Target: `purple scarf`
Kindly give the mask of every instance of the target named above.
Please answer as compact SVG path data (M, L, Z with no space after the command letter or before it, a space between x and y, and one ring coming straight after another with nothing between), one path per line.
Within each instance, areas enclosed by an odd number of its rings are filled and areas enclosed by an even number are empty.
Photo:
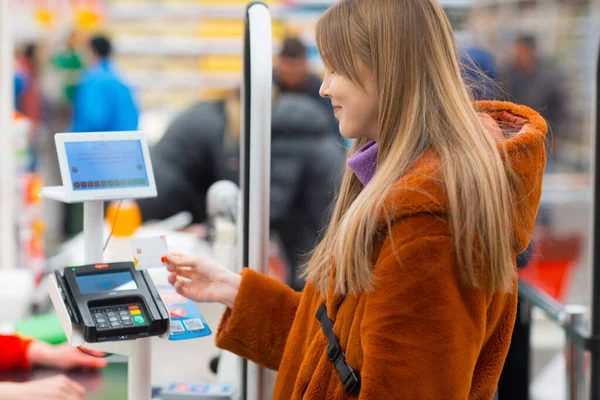
M375 173L377 165L378 147L378 143L374 141L371 141L362 147L347 160L347 164L353 171L360 181L365 185L371 180Z

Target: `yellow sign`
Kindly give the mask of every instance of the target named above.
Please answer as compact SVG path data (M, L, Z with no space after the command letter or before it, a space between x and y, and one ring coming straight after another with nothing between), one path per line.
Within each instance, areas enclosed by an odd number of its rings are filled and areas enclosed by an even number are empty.
M217 73L222 72L226 73L231 72L240 72L242 69L242 57L237 55L208 55L201 58L200 63L200 69L202 72L211 73L215 72Z
M48 9L40 9L35 12L35 17L38 22L42 27L47 29L52 27L54 23L55 17L54 13Z
M74 16L74 23L77 28L87 30L91 30L97 28L101 21L101 17L96 10L83 9L75 11Z
M233 5L238 4L245 5L250 1L246 0L196 0L197 3L202 4L209 4L228 5L232 4ZM279 3L282 1L280 0L262 0L263 2L267 4L272 4Z
M199 31L199 36L206 37L236 38L243 37L244 29L244 21L241 19L205 19L200 22ZM276 38L282 38L285 32L285 26L281 21L273 20L272 23L272 36Z

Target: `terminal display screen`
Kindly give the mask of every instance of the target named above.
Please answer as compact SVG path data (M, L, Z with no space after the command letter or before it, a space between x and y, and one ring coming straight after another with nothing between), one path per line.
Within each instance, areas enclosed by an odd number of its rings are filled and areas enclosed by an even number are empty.
M138 288L138 287L130 271L122 271L118 272L113 272L97 274L81 275L76 276L76 280L82 294L87 294L104 292L115 291L133 290Z
M116 140L114 141L95 141L69 142L65 143L66 156L73 189L75 191L145 187L149 187L141 140Z

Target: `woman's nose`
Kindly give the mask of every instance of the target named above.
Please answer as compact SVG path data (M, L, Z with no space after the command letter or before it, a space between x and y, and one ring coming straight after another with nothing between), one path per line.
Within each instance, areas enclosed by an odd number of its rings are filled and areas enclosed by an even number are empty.
M328 90L329 88L325 80L324 80L320 87L319 91L319 95L324 98L330 98Z

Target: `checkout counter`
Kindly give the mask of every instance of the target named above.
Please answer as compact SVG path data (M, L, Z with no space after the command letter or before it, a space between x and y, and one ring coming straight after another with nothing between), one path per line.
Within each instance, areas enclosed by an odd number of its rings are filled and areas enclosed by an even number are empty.
M42 189L42 196L61 202L84 202L84 233L61 246L62 252L49 263L50 273L46 285L52 304L46 304L46 310L56 309L63 329L71 346L79 346L115 354L108 357L109 367L99 371L73 371L66 374L82 384L88 391L87 399L109 400L147 399L163 390L163 399L230 399L230 396L167 397L164 393L177 387L184 389L191 386L198 394L235 383L235 376L228 382L216 376L210 369L210 361L219 354L212 335L180 341L182 335L170 335L171 320L176 318L169 307L172 302L159 287L170 287L167 281L168 273L165 268L141 270L134 264L130 237L111 237L111 229L104 220L103 203L114 199L149 197L157 194L146 140L141 132L124 133L60 134L56 136L63 186ZM179 231L190 221L180 217L140 227L135 232L134 237L166 237L171 251L212 258L219 247L201 240L193 234ZM46 377L63 372L38 369L29 372L19 371L0 373L0 381L24 381ZM216 328L225 306L217 304L195 304L209 330ZM97 157L108 153L122 155L118 171L110 165L103 169L102 160L111 158ZM230 240L229 248L219 254L235 254L235 242ZM196 310L187 310L188 316ZM117 186L116 181L127 183Z
M153 389L159 387L166 388L177 383L191 383L218 384L221 380L210 369L210 362L222 352L214 345L214 335L190 340L174 341L152 338L151 371ZM109 365L104 369L97 371L75 371L65 374L87 388L86 400L126 400L128 387L127 360L125 356L108 356ZM174 220L142 226L135 232L134 237L142 237L167 235L170 250L187 254L214 258L218 257L213 246L191 233L182 232L178 229L180 223ZM67 265L80 265L84 263L84 257L81 251L83 244L83 236L79 236L65 243L60 253L52 263ZM113 237L105 252L105 261L108 263L127 259L131 257L130 238ZM0 381L11 381L20 382L53 376L64 372L42 369L29 371L0 372ZM197 305L208 326L214 331L217 327L224 309L223 305L203 303ZM159 269L148 271L157 286L167 285L167 271ZM223 254L230 254L232 250L223 248L219 252ZM109 235L110 226L104 226L105 237ZM184 224L185 218L181 216L177 218Z

